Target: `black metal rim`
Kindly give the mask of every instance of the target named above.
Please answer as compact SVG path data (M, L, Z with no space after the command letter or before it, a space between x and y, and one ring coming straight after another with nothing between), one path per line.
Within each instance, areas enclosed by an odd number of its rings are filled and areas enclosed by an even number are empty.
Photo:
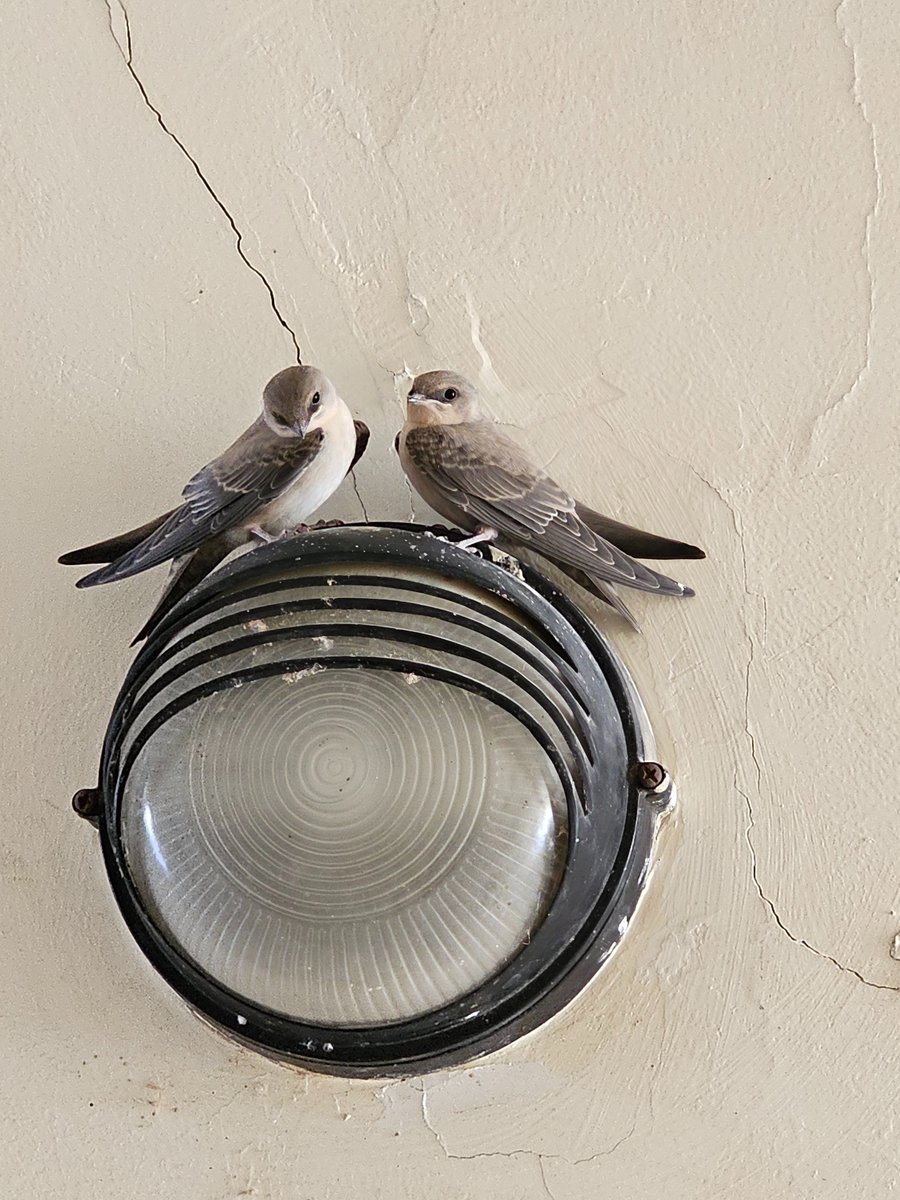
M616 655L581 611L545 577L523 566L522 578L491 562L459 549L419 526L359 525L326 529L256 550L210 576L153 633L131 667L116 702L105 741L100 774L102 849L113 892L132 935L157 971L199 1013L243 1043L269 1055L332 1074L366 1077L418 1073L469 1059L500 1047L538 1026L574 998L617 944L636 904L649 865L658 810L631 779L630 767L645 756L644 732L630 683ZM442 1009L394 1024L363 1027L308 1025L251 1003L213 980L166 939L147 914L129 872L119 827L122 787L136 750L133 745L123 764L120 746L141 688L166 644L195 620L238 598L266 594L269 586L255 581L268 570L352 562L357 559L429 568L452 580L464 580L504 599L538 625L559 649L558 659L612 698L618 726L615 730L586 727L591 746L582 786L591 789L595 772L606 772L617 796L615 845L601 843L610 830L609 813L583 812L573 785L565 786L569 810L570 847L564 878L545 920L526 947L496 976ZM396 669L374 656L369 669ZM488 697L502 704L501 694Z

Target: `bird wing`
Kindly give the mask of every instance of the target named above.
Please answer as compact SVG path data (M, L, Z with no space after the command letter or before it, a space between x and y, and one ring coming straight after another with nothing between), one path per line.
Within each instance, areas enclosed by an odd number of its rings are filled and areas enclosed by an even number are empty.
M59 557L57 561L64 565L79 565L95 563L109 563L125 554L143 541L169 518L175 510L169 510L141 526L97 543L68 552Z
M418 470L455 505L483 525L495 528L502 536L527 545L553 562L583 570L591 577L645 591L681 595L690 591L680 584L643 566L605 540L579 517L575 500L551 478L531 463L523 450L488 422L459 425L431 425L414 428L407 433L405 447Z
M596 512L581 503L576 503L576 513L587 526L606 541L635 558L666 559L702 559L706 557L704 550L690 544L651 533L628 525Z
M77 586L88 587L128 577L191 551L208 539L252 522L254 514L296 482L315 460L324 442L324 432L318 428L301 439L285 439L271 433L259 420L221 456L206 466L190 480L183 491L184 503L148 537L132 550L105 567L80 579Z
M370 431L367 425L363 422L359 420L354 420L354 426L356 434L356 444L353 457L348 472L352 470L365 452L370 438Z
M152 612L130 645L134 646L151 634L181 599L214 569L232 550L225 537L214 538L207 540L195 550L174 561L169 578Z

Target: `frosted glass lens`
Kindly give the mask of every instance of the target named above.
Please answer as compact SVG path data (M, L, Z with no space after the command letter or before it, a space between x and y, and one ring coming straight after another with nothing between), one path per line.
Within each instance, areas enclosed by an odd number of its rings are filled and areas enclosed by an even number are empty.
M517 720L487 699L427 678L372 670L331 669L265 678L206 697L161 725L142 749L130 773L122 802L122 828L129 869L148 909L166 936L211 977L258 1004L312 1024L389 1024L442 1006L490 977L517 953L544 915L562 874L567 838L565 805L559 780L542 748Z

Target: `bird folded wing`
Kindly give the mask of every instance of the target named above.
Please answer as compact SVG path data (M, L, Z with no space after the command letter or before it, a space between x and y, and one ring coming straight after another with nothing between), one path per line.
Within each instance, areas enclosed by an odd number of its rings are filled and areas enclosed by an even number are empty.
M295 482L317 457L324 439L324 432L318 428L302 439L282 439L261 431L258 426L252 428L219 458L205 467L190 480L183 491L184 503L156 530L128 554L77 582L79 587L93 586L129 576L191 551L207 539L233 528L251 523L255 514Z
M347 471L352 471L366 450L370 436L370 431L367 425L363 422L359 420L353 420L356 437L356 443L353 458Z
M670 559L702 559L706 557L703 550L691 544L655 534L623 523L599 513L580 503L576 503L576 514L592 531L633 558Z
M457 427L433 425L411 431L406 440L407 452L414 456L416 465L449 499L483 525L495 528L502 535L527 544L548 559L582 570L599 579L647 591L682 595L683 586L635 562L595 533L577 516L575 500L548 476L533 465L520 448L489 425L484 432L468 429L461 435Z

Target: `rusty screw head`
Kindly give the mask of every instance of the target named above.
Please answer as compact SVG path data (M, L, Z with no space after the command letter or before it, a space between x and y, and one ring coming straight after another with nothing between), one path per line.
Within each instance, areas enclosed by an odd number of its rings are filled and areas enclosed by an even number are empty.
M99 816L100 808L100 800L98 788L81 789L74 794L72 801L72 807L76 814L88 820L94 820Z
M669 785L669 777L667 772L661 764L654 762L639 762L633 769L633 776L640 789L650 792L661 791Z

